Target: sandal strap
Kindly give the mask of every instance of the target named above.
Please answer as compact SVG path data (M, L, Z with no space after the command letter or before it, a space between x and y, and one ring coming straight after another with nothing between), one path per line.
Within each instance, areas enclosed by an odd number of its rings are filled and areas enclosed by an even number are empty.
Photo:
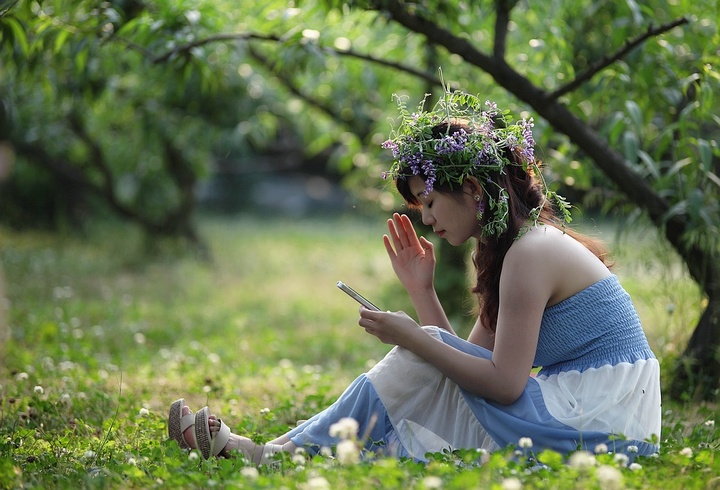
M231 433L230 429L222 420L218 419L221 423L220 430L212 437L211 446L211 451L214 456L218 456L226 446L229 440Z
M191 412L181 417L180 422L180 429L183 434L186 429L187 429L191 427L195 424L195 414Z

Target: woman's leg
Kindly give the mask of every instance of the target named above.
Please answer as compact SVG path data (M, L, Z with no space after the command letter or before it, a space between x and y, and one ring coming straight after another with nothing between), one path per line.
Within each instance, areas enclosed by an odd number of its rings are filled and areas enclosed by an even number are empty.
M317 453L322 447L331 448L339 442L338 438L331 434L331 427L343 418L352 418L358 423L358 432L357 436L367 451L382 452L397 455L404 455L402 448L392 444L394 429L390 421L385 408L367 377L363 374L358 377L331 406L316 415L273 442L284 444L288 441L313 453Z
M288 439L286 443L277 443L257 444L247 437L243 437L232 433L228 442L219 455L225 457L231 457L233 451L238 451L255 464L265 464L271 460L274 455L280 452L284 452L293 453L298 447ZM194 427L189 427L184 431L183 436L186 442L190 448L197 448ZM208 416L208 424L211 432L214 434L220 430L221 422L215 415ZM182 407L182 417L192 412L188 406Z
M405 450L396 443L397 439L384 406L378 397L371 383L365 375L361 375L349 386L336 402L326 409L287 433L263 445L255 443L247 437L231 434L228 442L219 455L227 457L234 450L238 450L257 465L266 462L279 452L294 453L298 447L302 447L312 453L317 453L323 447L332 448L340 441L336 436L330 434L332 425L344 418L353 418L358 424L358 436L366 450L397 455L406 455ZM184 439L191 448L197 448L194 429L191 427L184 431ZM213 436L220 430L221 422L215 415L209 415L208 424ZM182 417L191 412L189 407L183 406Z

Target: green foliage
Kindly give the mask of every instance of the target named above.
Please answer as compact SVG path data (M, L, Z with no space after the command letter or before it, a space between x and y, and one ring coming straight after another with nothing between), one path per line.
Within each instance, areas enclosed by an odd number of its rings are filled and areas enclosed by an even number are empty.
M150 221L177 209L180 192L158 150L163 139L170 139L188 159L194 180L206 174L212 154L243 155L273 145L280 133L296 133L307 155L329 155L330 171L347 174L347 185L388 210L398 205L398 199L378 178L391 162L379 154L379 145L388 135L393 93L408 94L414 100L438 87L436 73L439 66L452 86L480 95L524 117L533 117L527 108L459 54L438 49L427 39L393 22L389 2L242 2L159 2L115 1L99 6L94 2L75 0L70 10L66 3L22 1L8 7L0 18L0 35L13 54L0 65L7 86L0 95L11 106L13 138L46 148L47 153L87 173L92 182L104 180L92 163L91 147L67 130L68 112L86 116L92 139L104 150L118 201L135 213L151 208ZM680 214L689 224L685 240L709 250L718 250L718 100L718 34L715 1L638 2L553 0L534 4L519 2L402 2L414 15L427 17L454 35L464 37L482 53L493 53L496 6L503 5L512 19L504 46L508 64L544 91L562 90L572 79L619 52L626 43L645 34L647 29L685 17L688 22L662 35L652 36L561 97L564 104L608 139L608 143L624 154L628 165L651 181L658 194L673 204L667 219ZM556 186L563 195L587 196L606 211L623 209L629 200L613 191L607 179L568 141L536 117L535 136Z
M218 263L204 264L187 255L172 259L142 256L141 235L129 225L96 225L83 237L1 231L0 260L4 269L12 335L5 364L0 369L0 488L289 488L293 489L350 488L446 489L497 488L588 488L625 488L712 488L720 468L720 431L713 422L720 417L717 407L665 403L661 452L658 458L639 458L631 468L611 454L582 455L572 460L551 451L534 452L532 447L486 455L471 449L431 455L429 465L383 458L349 466L327 457L283 456L272 466L254 470L242 459L204 461L167 440L165 416L170 403L182 395L194 410L207 404L239 433L267 442L328 405L354 377L389 349L357 327L356 305L333 286L340 277L389 310L404 306L380 239L385 223L349 221L269 221L243 216L235 220L205 220L201 223ZM636 229L614 247L621 277L634 299L666 376L683 331L680 325L693 321L698 293L674 256L648 231L645 237ZM612 242L613 227L603 223L595 232Z

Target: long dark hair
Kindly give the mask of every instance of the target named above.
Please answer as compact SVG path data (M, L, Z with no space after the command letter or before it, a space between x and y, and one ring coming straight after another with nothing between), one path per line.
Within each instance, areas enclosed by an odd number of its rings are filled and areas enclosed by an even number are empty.
M472 259L476 272L476 282L471 291L478 296L479 312L482 325L494 332L496 328L499 304L499 287L502 265L507 252L527 224L533 209L540 207L539 223L559 228L582 244L602 261L606 266L611 267L606 246L599 240L579 233L569 228L557 214L552 202L545 197L541 181L533 172L530 165L525 170L520 163L521 157L510 149L506 148L505 158L517 164L504 166L502 172L495 172L489 177L505 189L508 195L508 210L509 216L507 230L499 235L491 235L478 240ZM412 174L401 174L396 180L396 187L410 208L421 208L421 201L410 191L409 180ZM490 194L497 201L499 188L494 186L484 186L484 209L488 209L488 201ZM457 194L462 193L462 186L438 185L433 188L439 192ZM439 137L448 132L448 123L443 123L433 128L433 133ZM451 123L449 133L451 134L460 129L468 130L466 125ZM479 225L483 226L487 223L489 213L485 213ZM428 177L421 172L418 176L424 180ZM435 165L442 165L443 161L435 161Z

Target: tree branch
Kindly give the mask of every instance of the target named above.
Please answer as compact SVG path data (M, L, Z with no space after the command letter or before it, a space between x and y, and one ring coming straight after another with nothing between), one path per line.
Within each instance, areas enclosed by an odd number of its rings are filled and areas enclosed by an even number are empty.
M549 122L556 130L565 135L587 154L591 156L598 167L604 171L626 195L631 197L636 204L647 211L652 220L658 223L662 222L669 208L667 201L657 194L645 180L625 164L624 157L608 145L607 141L592 128L555 99L548 98L545 91L535 85L526 77L515 70L504 61L480 52L465 39L455 35L427 19L406 11L404 2L397 0L385 0L375 5L376 9L388 11L395 21L412 31L426 36L452 53L459 55L472 65L491 75L498 84L514 96L530 105L538 114Z
M504 60L506 51L506 43L509 19L509 14L512 7L508 5L508 0L496 0L496 13L494 38L493 55L497 60Z
M552 92L547 95L548 99L553 100L557 99L563 95L573 91L581 85L589 80L596 74L615 62L621 59L633 49L652 37L660 35L680 25L687 23L687 19L683 17L667 24L655 28L649 27L647 31L634 39L630 41L626 41L625 45L613 55L604 57L594 62L584 71L571 81Z
M405 2L398 0L375 0L371 8L389 13L392 19L412 32L424 35L435 44L445 47L448 51L459 55L468 62L495 77L502 77L502 72L506 66L504 60L492 57L478 50L467 40L457 36L447 30L440 27L435 23L410 11L405 8Z
M264 66L285 86L288 91L303 101L331 118L332 120L344 122L340 115L330 107L321 101L306 94L299 89L285 73L280 70L266 57L251 46L250 45L249 50L251 57Z
M150 59L153 64L165 63L174 56L186 53L192 49L217 42L234 41L249 41L253 40L278 43L284 43L288 39L276 35L245 32L246 33L227 33L196 40L176 47L162 54L154 56L141 46L136 45L128 40L124 40L127 45L143 54ZM410 66L365 54L348 49L336 49L318 45L319 49L328 54L352 58L389 68L396 71L403 72L437 86L442 86L439 78L431 74L416 69Z
M224 33L192 41L173 48L164 53L151 58L152 64L159 64L167 62L171 58L177 55L186 53L195 48L218 42L251 40L253 39L265 41L271 41L279 43L284 42L284 39L278 36L252 33Z

